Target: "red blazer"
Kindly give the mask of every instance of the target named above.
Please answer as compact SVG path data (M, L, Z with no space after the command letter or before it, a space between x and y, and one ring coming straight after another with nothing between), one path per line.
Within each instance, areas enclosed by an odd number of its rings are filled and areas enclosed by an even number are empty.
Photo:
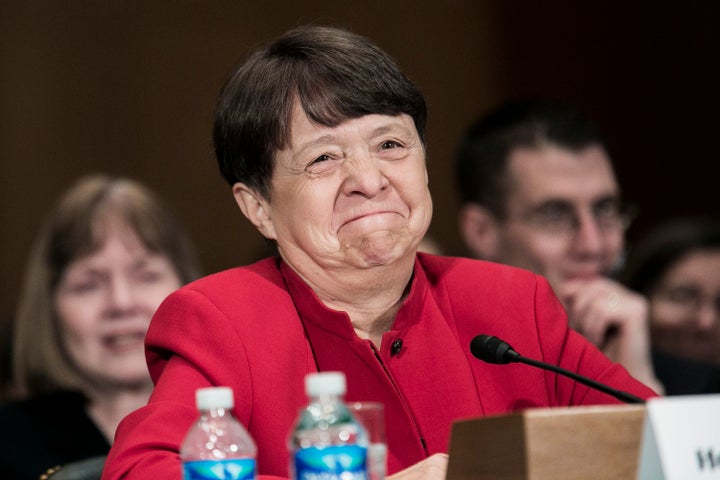
M384 334L381 349L356 335L346 313L327 309L304 282L279 259L267 259L251 266L233 269L201 279L172 294L160 307L152 322L146 339L149 369L156 386L148 405L128 416L120 425L102 479L180 479L179 447L189 426L195 420L194 393L197 388L214 385L228 385L235 391L235 412L258 444L258 478L287 477L289 462L287 438L300 408L305 405L304 378L309 372L336 370L346 372L348 388L346 400L375 400L385 404L389 475L438 452L447 452L452 421L459 418L506 413L524 408L617 403L613 398L565 378L521 364L489 365L474 358L468 349L472 338L480 333L499 336L523 355L563 367L646 399L655 393L634 379L621 366L612 363L582 337L568 328L564 311L545 280L527 271L482 261L418 254L411 290L398 313L392 330Z

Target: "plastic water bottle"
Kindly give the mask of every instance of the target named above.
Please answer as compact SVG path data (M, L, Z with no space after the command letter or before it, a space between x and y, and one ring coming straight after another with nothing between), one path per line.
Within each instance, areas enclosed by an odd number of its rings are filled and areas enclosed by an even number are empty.
M232 412L234 404L233 391L228 387L199 388L196 392L196 404L199 411L199 418L188 431L180 449L180 454L183 465L183 480L247 480L256 478L256 459L257 449L254 441L242 424L236 419Z
M288 443L291 456L290 466L291 478L299 480L367 480L367 435L361 424L357 422L343 402L346 386L345 375L341 372L325 372L308 375L305 379L305 388L310 402L300 413L299 418L290 434Z

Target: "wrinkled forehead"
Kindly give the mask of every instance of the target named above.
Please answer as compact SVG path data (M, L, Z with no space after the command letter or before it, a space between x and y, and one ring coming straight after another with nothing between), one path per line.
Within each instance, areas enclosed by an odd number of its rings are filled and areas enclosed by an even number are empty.
M303 108L300 102L294 102L288 124L288 141L286 147L280 150L296 150L308 146L321 146L325 144L336 143L341 139L344 132L355 131L367 138L393 133L408 137L420 138L412 118L407 114L403 113L392 115L377 113L366 113L362 115L347 117L338 117L336 121L331 123L320 122L313 119Z
M562 201L579 207L608 197L619 197L620 191L610 159L604 149L599 146L590 146L577 152L549 144L538 148L518 148L510 156L506 173L506 202L509 209L514 206L535 205L549 201Z

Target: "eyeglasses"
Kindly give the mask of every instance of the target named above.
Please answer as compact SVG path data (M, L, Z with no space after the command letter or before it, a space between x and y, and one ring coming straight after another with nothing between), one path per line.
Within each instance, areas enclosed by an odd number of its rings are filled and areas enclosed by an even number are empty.
M517 218L518 220L544 233L555 236L571 237L576 235L580 230L582 222L578 213L572 205L563 201L551 201L542 204ZM598 229L604 234L623 232L629 227L636 215L634 207L620 204L614 197L596 202L592 208L592 217Z
M702 309L704 305L709 304L714 310L716 314L720 314L720 296L704 295L699 288L691 285L684 286L672 287L658 290L658 298L670 304L687 312L697 313Z

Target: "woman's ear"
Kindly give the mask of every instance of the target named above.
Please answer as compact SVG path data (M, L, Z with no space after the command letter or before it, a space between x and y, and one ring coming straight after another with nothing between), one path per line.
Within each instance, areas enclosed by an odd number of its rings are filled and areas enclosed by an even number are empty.
M498 223L496 217L485 207L476 203L466 203L461 208L459 214L459 222L460 232L465 244L473 256L479 258L489 260L495 260L498 252Z
M271 211L269 203L259 194L253 189L241 182L234 184L232 189L235 200L244 215L260 232L264 236L269 239L276 240L276 235L271 216Z

